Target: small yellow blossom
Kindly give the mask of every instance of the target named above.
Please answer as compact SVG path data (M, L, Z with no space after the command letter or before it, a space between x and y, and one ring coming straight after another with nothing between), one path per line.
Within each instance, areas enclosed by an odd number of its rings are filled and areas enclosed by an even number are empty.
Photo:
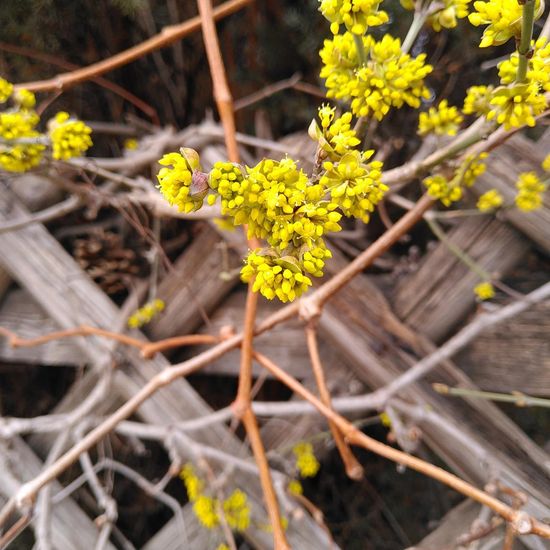
M519 127L523 125L527 125L531 127L535 126L535 117L543 113L546 108L547 104L545 97L540 91L539 85L535 82L512 85L508 87L500 87L495 90L490 101L490 110L487 116L488 120L494 120L503 126L506 131L513 127Z
M550 43L544 38L540 38L532 43L532 53L529 58L526 76L526 80L531 83L537 83L541 90L550 91ZM509 58L498 65L500 79L502 84L511 84L516 80L519 57L516 50Z
M196 501L201 494L204 489L204 482L198 477L192 464L189 463L184 466L179 475L179 476L184 482L187 492L189 500L192 502Z
M392 423L391 424L391 420L389 416L386 412L384 412L379 415L379 417L381 422L384 427L390 428Z
M40 163L44 151L46 146L40 142L40 134L34 129L39 121L38 115L32 111L17 111L15 112L4 112L0 113L0 135L4 140L11 141L13 140L13 144L0 144L0 166L5 170L12 172L24 172L36 166ZM17 139L29 139L30 143L18 143ZM36 139L36 143L32 142Z
M296 465L301 477L313 477L319 472L320 464L314 454L312 443L300 442L293 447L293 451L296 461Z
M419 135L425 135L428 133L433 132L438 135L442 135L446 134L452 136L456 134L463 119L456 106L449 107L446 99L439 103L437 107L430 107L429 111L420 113L419 118L419 127L418 131Z
M335 108L332 108L327 105L323 105L319 110L319 116L321 124L320 127L314 119L311 124L308 131L311 138L318 141L320 147L326 154L325 158L329 158L332 160L337 160L347 152L357 147L360 143L355 131L351 128L352 114L348 111L341 116L335 119Z
M541 165L544 171L549 172L550 172L550 154L546 156Z
M129 151L133 151L137 149L139 144L137 139L133 138L129 138L125 140L123 146L125 150Z
M283 302L292 301L306 291L312 284L311 279L304 274L302 268L294 257L288 256L279 258L268 255L262 255L260 250L256 250L248 255L245 266L241 269L241 277L244 283L254 279L253 291L258 291L265 297L270 300L277 297Z
M296 480L291 480L289 483L287 488L290 493L294 495L302 495L303 493L303 487L300 481Z
M13 85L9 82L1 77L0 78L0 103L3 103L7 101L11 95L13 91Z
M226 545L228 544L222 543L220 544L219 544L216 550L230 550L229 546Z
M492 97L493 87L491 86L471 86L467 91L466 97L464 101L463 112L465 114L479 114L486 115L490 109L490 101Z
M13 97L14 102L18 105L23 109L32 109L36 103L36 99L34 94L28 90L24 89L19 89L14 92Z
M519 209L528 212L540 208L543 202L543 194L546 189L546 185L541 181L535 172L528 172L520 174L516 185L518 192L515 198L515 204Z
M159 299L155 299L147 303L131 315L128 319L128 326L131 328L138 328L150 322L156 315L164 310L165 304L163 300Z
M250 507L246 493L239 489L235 489L228 498L225 499L222 506L225 518L230 528L238 532L246 531L250 524Z
M495 0L483 1L479 0L474 2L475 11L468 16L470 22L475 26L487 25L479 47L487 47L493 45L499 45L503 44L513 37L518 38L521 36L522 6L517 0ZM535 7L535 20L541 16L544 9L544 2L536 0Z
M177 206L179 210L187 213L201 208L208 191L207 177L200 170L197 153L190 149L182 149L180 153L167 153L158 161L162 167L157 175L160 190L169 204Z
M468 14L468 6L471 0L444 0L440 9L438 9L428 17L428 21L436 32L440 32L443 28L448 29L455 28L457 25L457 19L464 19Z
M485 281L480 283L474 287L474 292L480 300L487 300L493 298L495 294L494 286L489 281Z
M441 174L437 174L423 179L423 183L426 187L429 195L435 199L439 199L444 205L448 207L454 202L459 201L462 197L462 190L460 186L456 185L451 185L449 181Z
M217 510L217 502L214 498L201 494L196 499L193 504L193 510L195 515L201 523L204 526L209 529L213 529L219 526L220 521Z
M52 143L52 155L55 160L67 160L74 157L79 156L87 150L92 144L91 135L91 129L81 121L70 119L70 115L65 112L59 112L48 124L49 135Z
M464 159L463 164L465 168L461 177L461 183L467 187L471 187L479 176L484 173L486 169L486 164L482 161L488 157L488 153L484 152L477 156L469 155ZM458 174L460 172L459 168Z
M482 212L488 212L496 209L500 207L503 203L503 198L501 194L495 189L491 189L485 193L480 196L477 203L477 208Z
M331 23L330 27L333 34L338 34L340 24L344 24L347 30L358 35L362 35L366 33L368 27L380 25L388 21L388 16L386 12L377 10L382 0L320 0L320 11Z

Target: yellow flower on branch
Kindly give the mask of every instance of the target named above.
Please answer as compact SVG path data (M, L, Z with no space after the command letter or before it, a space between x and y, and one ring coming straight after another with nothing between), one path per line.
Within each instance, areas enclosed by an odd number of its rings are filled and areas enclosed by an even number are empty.
M474 287L474 291L477 297L481 300L487 300L493 298L495 295L495 291L493 286L490 281L485 281L480 283Z
M541 181L535 172L531 171L532 172L521 173L516 184L518 192L515 198L515 205L521 210L528 212L539 208L542 206L543 200L542 196L546 189L546 185Z
M222 506L225 518L230 528L238 532L246 531L250 524L250 507L246 493L239 489L235 489L228 498L225 499Z
M320 464L315 455L311 443L304 442L300 442L293 447L293 451L296 461L296 466L301 477L314 477L318 472L320 468Z
M503 205L503 198L501 194L495 189L491 189L485 193L480 196L477 202L477 208L482 212L489 212L498 208Z
M447 100L442 100L437 107L430 107L428 112L419 113L419 127L418 132L420 136L432 132L438 135L456 135L457 132L463 120L462 116L459 112L457 107L453 106L448 106Z
M388 17L387 13L378 9L382 0L320 0L320 11L331 23L330 27L333 34L338 34L340 25L343 23L348 31L358 35L362 35L366 33L368 27L381 25L388 21Z
M11 95L13 91L13 85L2 77L0 77L0 103L3 103L7 101Z
M65 112L59 112L48 124L49 135L52 143L52 155L55 160L67 160L74 157L79 156L87 150L92 145L91 134L91 129L87 126L82 121L71 119L69 114Z

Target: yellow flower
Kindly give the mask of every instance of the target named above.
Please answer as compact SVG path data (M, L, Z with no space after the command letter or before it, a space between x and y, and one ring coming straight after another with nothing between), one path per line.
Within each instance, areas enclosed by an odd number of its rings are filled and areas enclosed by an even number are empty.
M123 145L124 149L129 150L127 151L132 151L137 149L139 144L137 139L133 138L129 138L125 140Z
M3 103L7 101L11 95L13 91L13 85L9 82L1 77L0 78L0 103Z
M378 43L370 35L362 38L367 60L365 64L361 62L351 33L347 32L342 35L335 36L333 40L326 40L320 54L323 64L320 76L326 78L327 96L351 103L351 111L357 116L375 116L379 121L388 113L391 107L399 108L406 104L415 108L419 107L423 98L428 99L430 94L424 83L424 78L432 71L432 67L425 64L426 55L422 54L415 58L402 52L400 40L386 34Z
M225 499L222 506L225 518L230 528L239 532L245 531L250 526L250 506L248 502L247 495L239 489L235 489L228 498Z
M508 87L500 87L495 90L490 101L490 110L487 116L487 120L494 120L503 125L506 131L513 127L519 127L523 125L527 125L531 127L535 126L535 117L541 114L546 109L547 103L544 94L540 93L539 85L534 82L529 83L512 85Z
M501 194L495 189L491 189L485 193L480 196L477 203L477 208L482 212L488 212L496 209L500 207L503 202L503 198Z
M444 28L449 29L457 27L457 19L464 19L468 14L468 6L471 0L444 0L440 9L438 9L428 17L428 21L436 32L440 32Z
M325 17L331 22L331 30L334 35L338 33L340 24L344 24L347 30L355 34L362 35L367 31L368 27L380 25L388 21L388 16L386 12L377 10L382 0L320 0L320 10Z
M461 199L462 195L462 188L458 185L451 185L449 181L441 174L437 174L423 179L423 183L426 187L429 195L435 199L438 199L447 207L453 203Z
M535 172L527 172L520 174L516 185L518 192L515 198L515 205L521 210L528 212L539 208L542 206L543 200L542 196L546 189L546 185L542 183Z
M192 464L187 463L181 471L179 476L184 482L187 492L189 500L192 502L196 501L201 494L204 489L204 482L198 477Z
M487 300L493 298L495 294L495 291L490 281L486 281L481 283L480 283L474 287L474 291L477 296L480 300Z
M155 299L147 303L142 307L133 313L128 319L128 326L131 328L138 328L150 322L156 315L164 310L165 304L163 300L159 299Z
M81 121L70 119L69 113L63 112L59 112L48 124L49 134L52 144L52 155L55 160L66 160L80 155L86 151L92 144L91 135L91 129Z
M532 54L528 61L528 66L526 76L526 80L531 83L537 83L542 90L550 91L550 42L547 43L546 38L539 38L536 42L532 42ZM502 62L498 65L500 79L502 84L510 84L514 82L516 78L519 59L517 51L511 55L509 59Z
M34 93L31 92L25 89L19 89L14 92L13 97L14 102L22 109L32 109L36 103L36 99Z
M550 172L550 154L546 156L541 165L544 171L549 172Z
M296 466L302 478L303 477L313 477L319 472L320 465L313 451L313 447L310 443L300 442L294 446L293 451L296 461Z
M517 0L495 0L483 1L479 0L474 2L475 11L468 16L471 23L475 26L488 25L485 30L479 47L485 47L503 44L513 37L518 38L521 36L522 6ZM541 16L544 9L544 2L536 0L535 9L535 20Z
M289 483L287 488L290 493L294 495L302 495L303 493L303 488L301 482L297 480L291 480Z
M374 208L382 199L388 188L381 180L381 173L382 163L378 161L366 162L375 152L371 150L363 153L353 150L345 154L338 163L326 162L322 165L325 171L320 180L320 184L329 191L332 203L338 206L346 216L352 216L360 219L367 223Z
M34 129L39 121L39 117L32 111L18 111L14 112L4 112L0 113L0 136L9 142L13 140L13 144L9 143L5 144L0 144L0 166L5 170L12 172L24 172L38 165L42 158L43 152L46 147L40 141L40 134ZM17 143L18 139L28 139L30 143Z
M253 291L258 291L265 297L270 300L277 297L283 302L292 301L306 291L312 283L310 278L305 275L297 259L291 256L277 257L261 254L261 250L256 250L248 255L245 266L241 269L241 277L244 282L248 282L254 278Z
M327 105L323 105L319 110L319 115L321 128L314 119L309 128L308 132L311 138L319 142L319 146L326 154L325 158L329 158L332 160L338 160L342 155L358 146L361 142L356 136L356 132L351 128L352 114L347 112L334 120L335 110Z
M493 87L491 86L473 86L468 88L466 97L464 101L463 112L465 114L479 114L486 115L490 109L490 101L492 97Z
M430 107L428 112L419 113L419 127L418 131L419 135L425 135L428 133L433 132L438 135L456 135L463 118L455 106L449 107L447 100L442 100L437 107Z
M460 175L460 167L457 173L461 179L462 184L467 187L471 187L475 182L478 176L484 173L486 169L486 165L483 160L488 157L488 153L484 152L477 156L469 155L464 159L462 166L465 168L462 175Z
M202 525L209 529L213 529L218 527L220 520L216 509L217 507L217 501L211 497L200 494L194 502L193 507L194 514L198 518Z
M159 164L163 166L157 176L159 184L159 189L169 204L177 206L179 210L187 213L201 208L205 197L208 192L207 176L201 172L197 153L189 149L182 149L180 153L167 153L159 160Z

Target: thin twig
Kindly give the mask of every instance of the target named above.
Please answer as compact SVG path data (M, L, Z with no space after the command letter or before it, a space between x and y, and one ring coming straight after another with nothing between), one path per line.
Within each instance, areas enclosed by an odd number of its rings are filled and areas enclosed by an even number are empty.
M366 449L399 464L403 465L439 481L470 498L490 508L512 524L517 534L536 534L550 540L550 526L531 517L527 514L513 509L504 503L456 476L444 470L425 461L375 440L358 430L354 425L326 406L295 379L262 354L255 352L254 357L259 363L292 390L315 407L328 419L332 420L342 431L350 442Z
M39 92L55 90L64 90L80 82L85 81L125 65L156 50L167 46L200 29L202 24L199 16L190 19L180 24L166 27L158 34L137 45L104 60L74 71L59 74L52 78L40 81L23 83L16 86L17 89L22 88L35 92ZM252 2L252 0L230 0L213 10L214 19L221 19L241 9Z
M309 354L321 401L328 407L332 407L330 393L327 386L323 368L319 353L316 329L314 324L316 320L312 319L306 324L306 336ZM333 422L329 420L329 427L342 460L348 477L354 480L358 480L362 478L364 474L361 464L359 463L346 442L341 432Z

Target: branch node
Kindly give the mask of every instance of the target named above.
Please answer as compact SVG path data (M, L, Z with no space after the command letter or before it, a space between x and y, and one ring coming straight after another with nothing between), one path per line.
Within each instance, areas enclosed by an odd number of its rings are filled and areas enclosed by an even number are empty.
M529 534L532 530L533 525L530 517L525 511L519 511L515 516L511 523L512 527L517 534L524 535Z
M298 306L298 314L301 320L307 323L311 322L321 316L322 310L319 300L313 297L306 297L300 299Z

